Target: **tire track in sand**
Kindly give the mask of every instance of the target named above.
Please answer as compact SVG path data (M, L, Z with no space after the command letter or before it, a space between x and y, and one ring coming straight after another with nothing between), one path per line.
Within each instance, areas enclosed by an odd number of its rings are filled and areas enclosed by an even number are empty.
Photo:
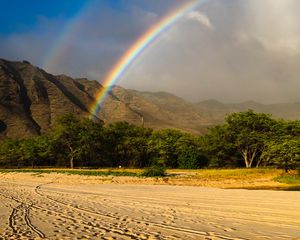
M209 232L206 232L193 229L179 227L155 222L151 221L141 220L136 220L131 218L130 221L134 222L138 224L151 225L156 227L174 231L182 233L196 235L204 237L212 237L221 239L226 240L246 240L248 239L242 238L232 237L225 235L221 235ZM42 189L40 188L43 186L48 185L55 182L51 182L47 183L41 184L35 188L35 192L39 195L46 198L51 201L55 202L62 205L66 207L70 207L78 211L80 211L84 213L96 215L106 218L113 219L118 221L122 220L122 218L114 216L110 214L106 213L97 212L87 209L72 205L71 203L67 203L63 201L55 199L43 193Z
M40 230L32 224L30 217L30 209L34 207L33 203L29 205L12 196L5 195L4 193L0 193L0 195L8 199L15 201L16 202L20 204L18 206L13 208L8 220L8 224L9 226L12 230L13 234L16 234L20 232L26 232L27 234L35 234L39 237L41 238L45 238L45 234ZM21 226L25 223L25 228L24 230ZM26 228L26 227L30 229L31 229L31 233ZM20 221L21 219L21 223L17 223Z
M21 209L24 214L23 218L27 226L41 238L46 238L45 234L34 226L31 222L30 217L29 209L31 208L43 211L46 215L50 216L50 215L55 217L59 216L74 223L79 223L88 227L92 227L98 230L103 230L106 232L110 232L115 234L120 237L125 236L131 239L137 240L141 238L136 234L106 227L90 223L87 223L83 220L69 216L68 216L62 212L55 210L51 210L44 207L38 206L32 204L25 208L26 204L20 200L14 197L0 192L0 196L19 203L18 207L14 207L10 215L9 220L9 226L12 230L13 234L5 235L5 237L22 237L16 234L24 233L23 238L26 232L29 238L29 231L21 228L20 225L16 225L16 218L20 218L18 215ZM38 194L44 198L46 196ZM145 236L148 234L144 234ZM51 183L46 183L49 184ZM0 238L1 240L1 235Z

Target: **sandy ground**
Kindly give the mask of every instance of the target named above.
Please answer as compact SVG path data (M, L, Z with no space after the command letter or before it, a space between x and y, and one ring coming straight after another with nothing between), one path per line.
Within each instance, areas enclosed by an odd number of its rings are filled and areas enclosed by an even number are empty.
M161 239L275 239L300 239L300 192L224 189L186 186L121 184L106 183L96 177L70 176L54 174L7 173L9 174L0 174L0 239Z

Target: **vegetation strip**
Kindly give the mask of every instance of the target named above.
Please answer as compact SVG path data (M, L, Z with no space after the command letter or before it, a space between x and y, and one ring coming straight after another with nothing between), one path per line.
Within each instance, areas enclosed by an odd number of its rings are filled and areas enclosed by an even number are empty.
M49 169L0 169L0 172L5 173L11 172L22 173L35 173L46 174L55 173L66 174L75 175L94 176L138 176L137 173L124 171L125 172L117 171L109 171L85 170L61 170L57 169L53 170Z
M142 169L109 169L111 170L103 169L94 170L80 169L73 170L67 169L0 169L0 173L4 174L13 173L30 173L37 177L44 176L41 174L48 174L52 173L74 175L101 177L110 177L109 180L113 183L115 177L120 177L124 176L137 177L137 179L132 178L126 179L117 179L116 182L121 183L128 183L143 184L145 183L177 185L198 186L211 187L249 189L280 190L300 191L300 177L295 169L288 174L285 174L283 170L270 168L254 169L205 169L193 170L171 169L167 170L164 168L151 167L153 168L147 168L143 171ZM151 177L152 179L144 180L142 179Z
M202 136L197 136L172 129L155 130L122 122L105 125L101 122L94 122L90 119L85 118L81 119L71 114L67 114L58 118L54 127L45 134L26 139L7 139L0 142L0 167L6 168L39 167L97 168L101 167L120 168L141 168L157 166L159 167L188 169L211 168L263 167L268 166L285 169L286 173L293 169L300 169L300 120L288 121L273 119L271 115L250 111L230 114L226 117L225 123L211 128ZM85 172L81 171L72 174L89 175L111 175L112 173ZM127 173L113 173L113 175L132 175ZM147 175L153 175L152 174L148 171Z

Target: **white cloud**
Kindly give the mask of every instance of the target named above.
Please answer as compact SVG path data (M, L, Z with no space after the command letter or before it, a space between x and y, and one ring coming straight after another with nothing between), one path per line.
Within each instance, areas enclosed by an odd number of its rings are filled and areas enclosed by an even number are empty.
M258 41L268 50L294 55L298 55L300 52L300 36L299 25L300 17L299 13L300 7L299 1L295 0L250 0L252 1L247 1L245 19L247 26L245 29L246 33L249 37Z
M194 20L200 23L206 27L212 30L214 29L214 27L211 23L210 19L204 14L198 11L194 11L190 12L187 16L188 19L193 20Z

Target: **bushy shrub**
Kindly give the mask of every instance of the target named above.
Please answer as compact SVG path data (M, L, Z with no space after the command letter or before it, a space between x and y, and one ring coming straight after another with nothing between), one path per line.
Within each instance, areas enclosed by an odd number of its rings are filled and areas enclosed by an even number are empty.
M208 161L207 157L198 150L196 149L190 149L190 151L185 151L180 154L178 158L179 168L186 169L196 169L201 168L207 166L208 162Z
M153 166L146 168L144 170L141 175L141 176L150 177L162 177L166 175L166 171L165 167L157 165L153 165Z

